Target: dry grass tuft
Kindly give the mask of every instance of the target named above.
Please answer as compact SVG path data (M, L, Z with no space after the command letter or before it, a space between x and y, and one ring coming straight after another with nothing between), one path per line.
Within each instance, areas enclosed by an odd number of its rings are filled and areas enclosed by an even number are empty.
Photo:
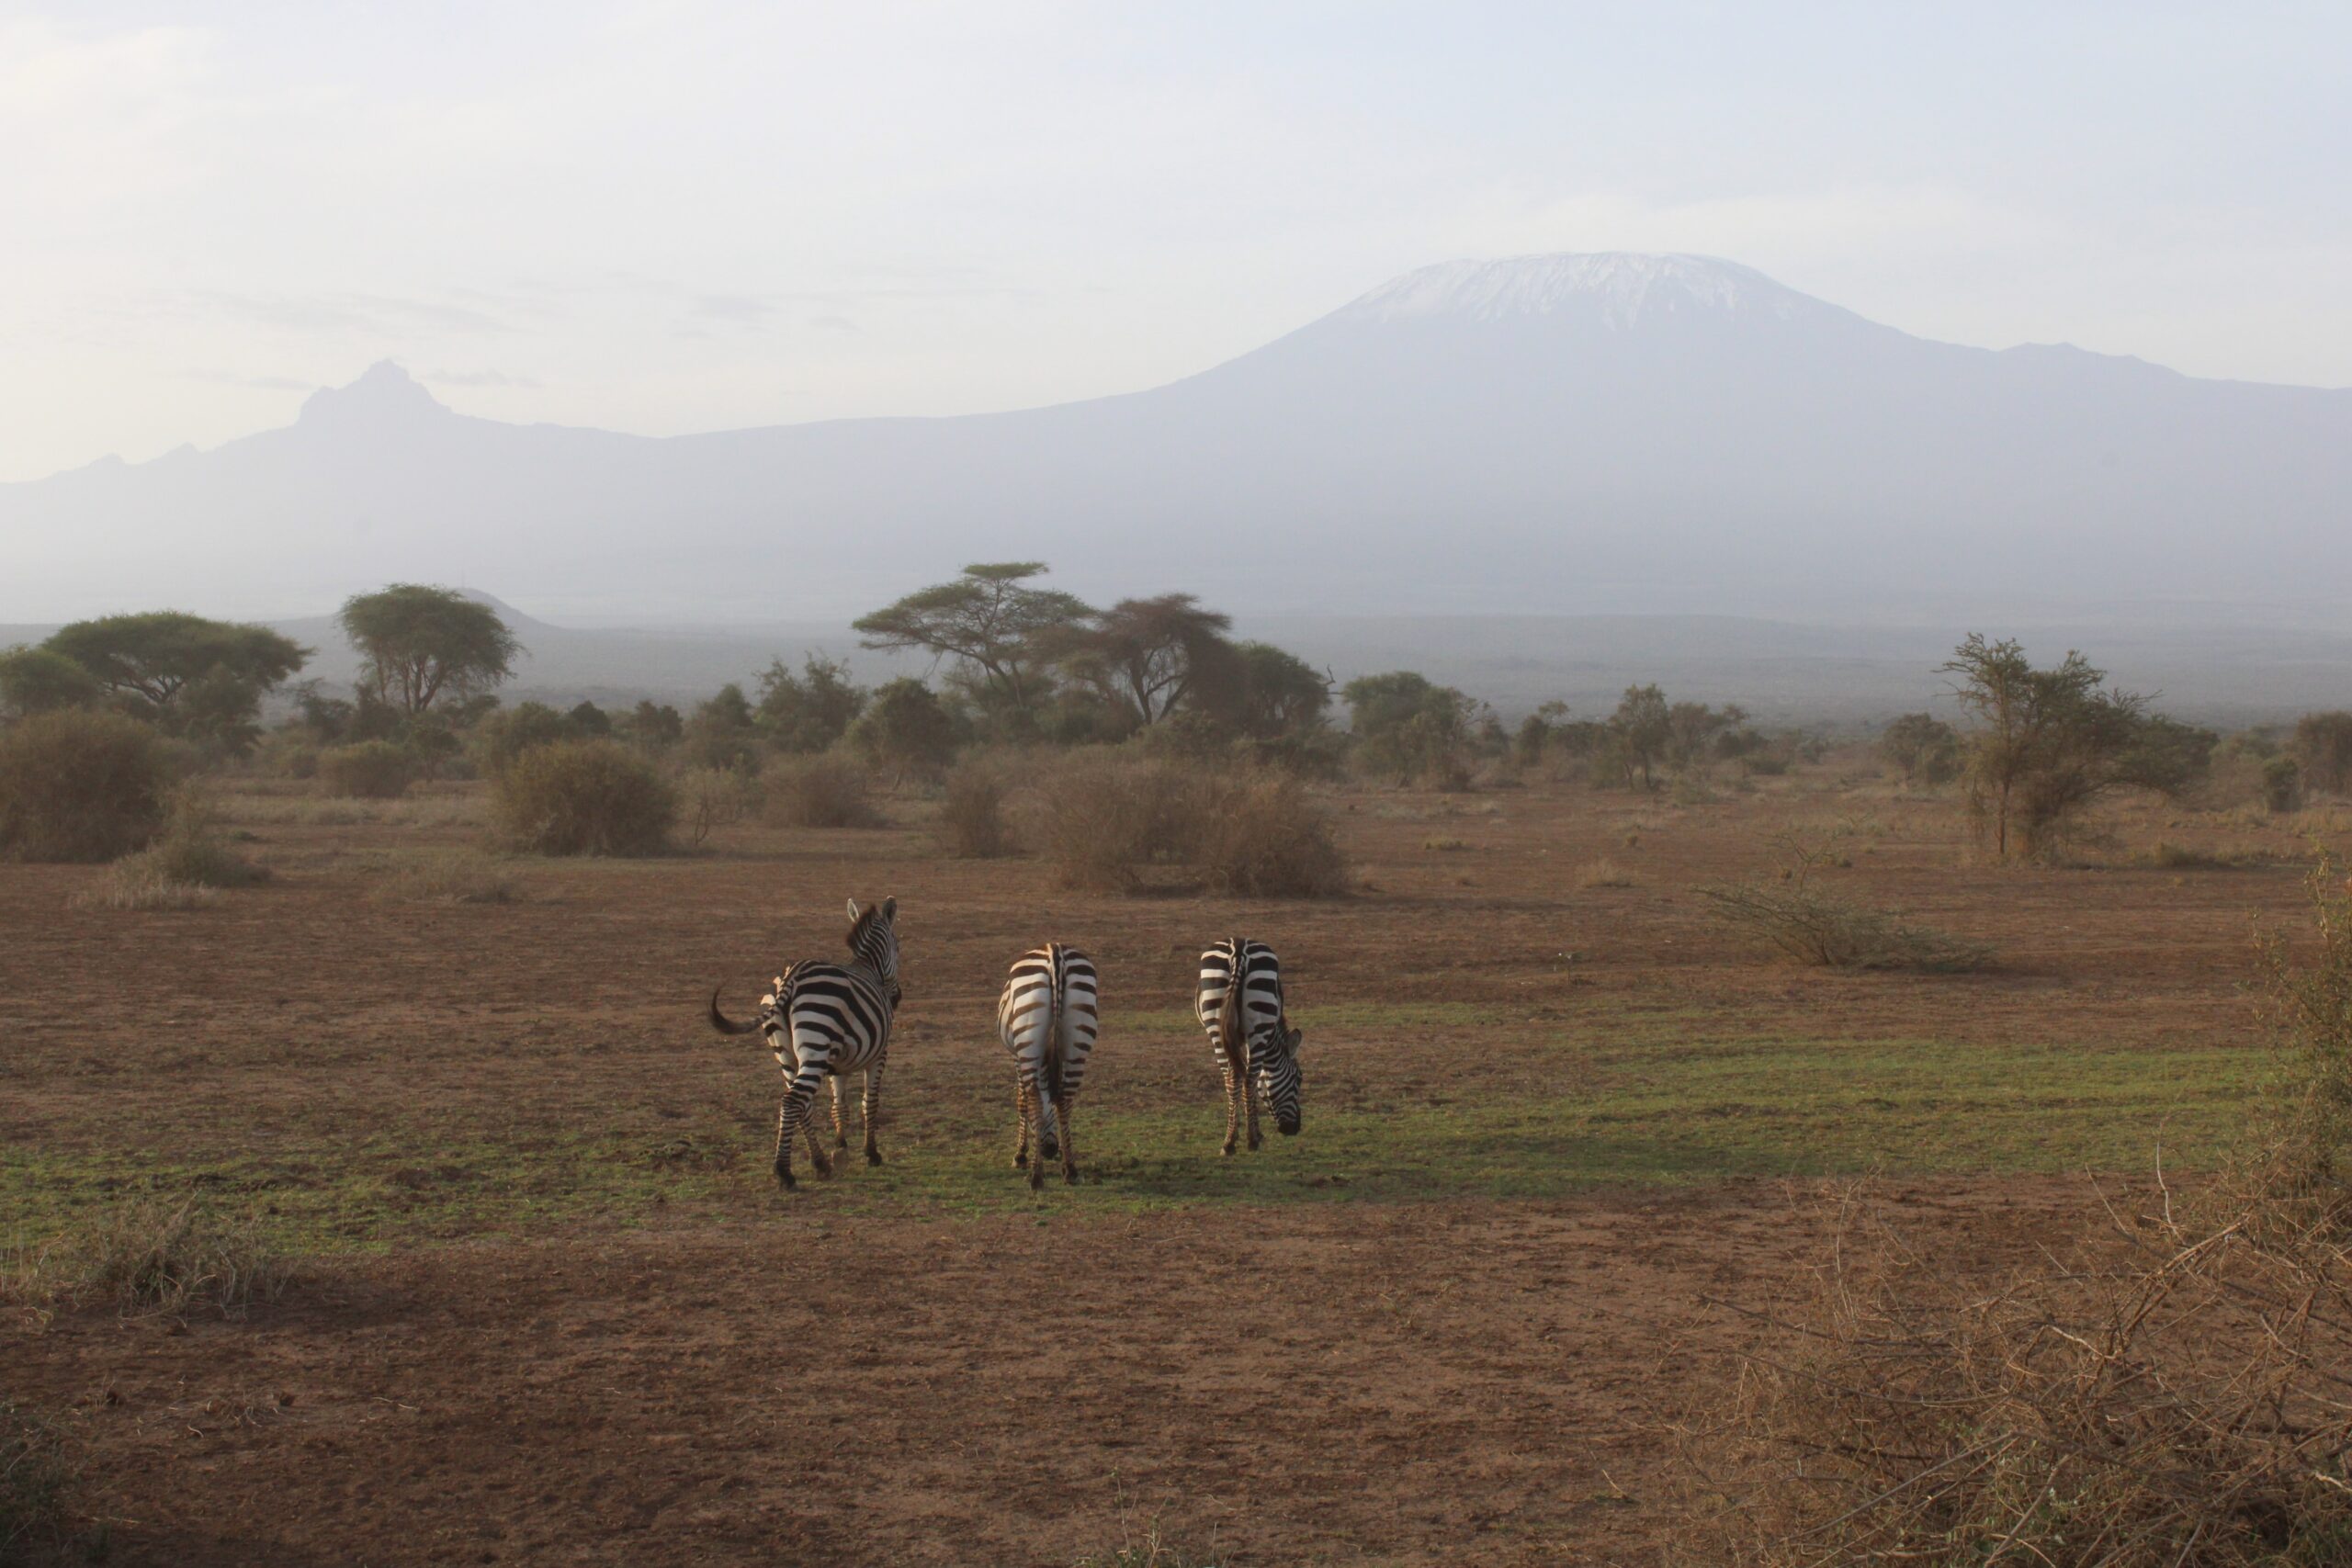
M54 1426L0 1398L0 1563L37 1561L35 1554L62 1548L67 1534L66 1495L75 1477Z
M1795 882L1778 885L1751 882L1713 885L1695 889L1717 918L1762 939L1784 953L1805 964L1847 969L1956 973L1981 970L1990 964L1995 953L1991 945L1958 938L1930 928L1909 924L1892 913L1865 907Z
M266 1242L251 1217L219 1213L192 1201L154 1198L129 1201L86 1214L77 1227L0 1266L0 1301L43 1310L105 1300L125 1314L179 1315L199 1307L239 1317L254 1303L276 1300L290 1280L288 1264Z
M1443 836L1433 836L1423 840L1421 846L1424 851L1433 852L1466 852L1471 847L1467 841L1458 837Z
M479 850L454 850L432 854L390 868L369 887L369 897L380 902L503 905L519 900L522 895L510 863Z
M1638 879L1633 872L1622 867L1604 856L1598 858L1582 867L1576 875L1576 886L1587 889L1611 888L1629 888L1638 885Z

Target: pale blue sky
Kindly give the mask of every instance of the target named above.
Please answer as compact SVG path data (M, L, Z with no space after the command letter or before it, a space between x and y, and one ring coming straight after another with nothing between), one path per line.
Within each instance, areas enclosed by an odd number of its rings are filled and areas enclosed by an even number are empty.
M289 420L306 389L395 356L461 411L662 434L852 414L969 412L1138 389L1241 353L1408 267L1450 257L1555 250L1679 249L1725 255L1909 332L1990 346L2062 339L2206 375L2352 386L2352 6L2119 6L906 3L743 7L711 4L34 6L0 4L0 479L221 439Z

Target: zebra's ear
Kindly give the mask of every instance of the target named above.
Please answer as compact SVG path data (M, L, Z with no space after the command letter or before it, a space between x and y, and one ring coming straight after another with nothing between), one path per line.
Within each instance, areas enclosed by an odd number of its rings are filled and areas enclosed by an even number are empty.
M1286 1053L1295 1055L1303 1037L1303 1030L1296 1028L1287 1028L1284 1033L1283 1043Z
M883 920L887 923L895 923L896 901L894 896L888 896L882 902L880 908Z
M859 919L861 912L860 907L856 899L853 897L847 900L847 911L849 919L854 923Z

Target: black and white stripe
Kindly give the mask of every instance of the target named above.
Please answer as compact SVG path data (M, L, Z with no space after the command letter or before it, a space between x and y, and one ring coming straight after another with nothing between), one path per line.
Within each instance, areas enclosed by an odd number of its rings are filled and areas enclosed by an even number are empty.
M870 1166L883 1163L876 1141L876 1122L892 1019L900 998L895 898L886 898L877 906L862 909L855 899L849 900L851 961L844 964L813 962L797 963L778 978L753 1022L735 1023L719 1011L715 995L708 1013L715 1027L728 1034L763 1033L787 1079L777 1126L773 1170L784 1188L795 1186L790 1155L796 1132L807 1137L812 1166L820 1177L831 1177L831 1162L819 1143L809 1113L819 1085L835 1079L835 1122L840 1128L838 1081L854 1071L864 1073L863 1113L865 1157Z
M1090 1055L1098 1037L1099 988L1096 966L1084 953L1056 942L1016 958L1001 998L998 1016L1001 1038L1016 1061L1019 1134L1014 1165L1028 1168L1031 1189L1042 1187L1046 1161L1058 1155L1066 1182L1079 1181L1069 1124ZM1035 1157L1031 1157L1033 1130Z
M1279 963L1271 946L1236 936L1216 943L1202 954L1196 1009L1225 1079L1228 1114L1223 1154L1232 1155L1246 1110L1249 1148L1261 1147L1258 1116L1261 1099L1283 1135L1294 1135L1301 1129L1303 1081L1296 1056L1302 1032L1288 1024Z

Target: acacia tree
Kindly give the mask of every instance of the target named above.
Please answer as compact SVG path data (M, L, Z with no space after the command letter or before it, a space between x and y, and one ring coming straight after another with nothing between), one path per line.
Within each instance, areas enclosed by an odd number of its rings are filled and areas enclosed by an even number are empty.
M300 670L311 650L265 626L224 622L168 611L107 616L66 626L40 645L47 651L71 660L118 697L129 711L171 733L202 738L241 752L258 733L254 722L263 695Z
M1202 672L1195 680L1193 699L1245 738L1271 740L1304 733L1320 727L1331 700L1331 679L1286 650L1261 641L1246 641L1233 646L1229 667Z
M493 688L509 678L523 646L492 608L447 588L395 583L379 592L347 599L337 618L364 661L363 688L413 719L443 697L458 702Z
M281 682L300 669L311 651L267 627L222 622L177 612L165 611L107 616L66 626L48 638L41 648L74 661L102 683L152 716L164 715L187 687L210 678L251 688L256 696Z
M1996 859L2043 855L2061 840L2080 812L2102 794L2135 781L2133 749L2151 735L2144 697L2107 688L2105 673L2072 649L2056 668L2037 671L2013 638L1992 642L1972 633L1940 671L1955 677L1951 689L1981 726L1966 741L1969 805Z
M1173 714L1199 682L1231 685L1240 668L1236 651L1224 634L1231 628L1230 616L1201 607L1193 594L1175 592L1147 599L1125 599L1106 611L1094 613L1084 625L1065 628L1050 636L1047 645L1060 670L1128 712L1140 726L1150 727Z
M1092 614L1085 603L1066 592L1026 586L1048 570L1044 562L1022 561L968 565L958 579L922 590L853 623L867 649L896 651L920 648L957 661L959 675L1003 707L1029 720L1051 689L1045 672L1057 637Z

